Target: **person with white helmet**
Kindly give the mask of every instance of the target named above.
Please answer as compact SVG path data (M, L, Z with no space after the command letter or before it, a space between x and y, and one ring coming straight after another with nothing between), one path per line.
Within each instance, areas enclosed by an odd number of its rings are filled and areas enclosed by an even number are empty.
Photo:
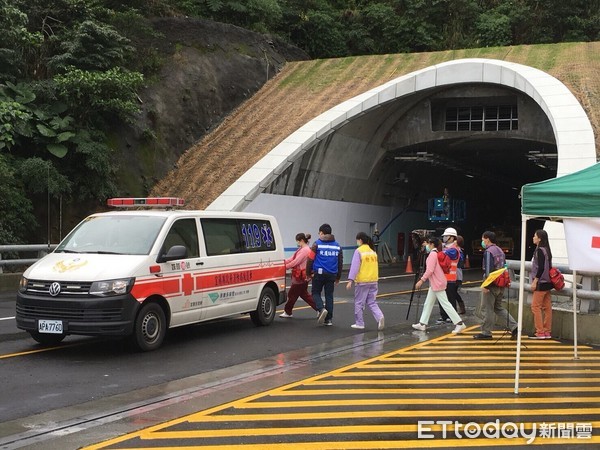
M443 231L442 238L444 248L443 251L448 255L452 262L451 265L450 272L445 274L447 282L446 292L448 300L455 310L460 314L464 314L464 303L462 311L457 308L458 292L457 277L458 267L462 254L456 242L458 234L455 228L449 227ZM452 323L447 313L440 304L440 317L435 323Z

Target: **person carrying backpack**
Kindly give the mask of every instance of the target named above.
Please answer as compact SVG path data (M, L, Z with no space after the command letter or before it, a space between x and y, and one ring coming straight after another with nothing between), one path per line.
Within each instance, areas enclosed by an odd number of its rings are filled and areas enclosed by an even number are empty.
M425 249L428 254L426 261L426 270L422 276L415 285L415 289L420 289L425 281L429 281L430 285L419 322L411 326L418 331L426 331L429 320L434 304L437 299L451 319L455 326L452 333L457 334L462 332L466 326L456 311L449 302L445 291L447 284L446 276L439 262L437 253L442 251L442 247L440 239L433 236L429 236L426 241L426 245Z
M511 339L517 339L518 324L502 304L503 297L505 288L491 283L488 288L482 288L483 294L482 301L485 316L480 333L473 336L474 339L493 339L492 331L496 321L496 316L502 320L502 323L506 323L507 328L511 330ZM496 245L496 234L491 231L485 231L482 235L482 240L481 244L484 249L482 264L484 273L483 277L484 281L488 277L490 273L505 266L505 256L503 250Z
M549 245L548 234L544 229L537 229L533 236L533 242L536 246L532 261L530 276L531 288L533 292L531 308L534 318L535 332L527 337L534 339L551 339L552 313L552 307L550 291L553 287L549 273L552 266L552 253Z
M457 282L458 276L458 268L461 258L461 252L456 242L457 238L457 232L455 228L449 227L444 232L442 235L443 247L444 247L443 251L448 257L450 263L450 267L447 274L445 274L447 282L446 293L450 303L459 314L464 314L464 303L462 313L457 306L459 296L458 293L458 286ZM449 316L439 304L440 314L440 318L435 322L439 324L451 322Z

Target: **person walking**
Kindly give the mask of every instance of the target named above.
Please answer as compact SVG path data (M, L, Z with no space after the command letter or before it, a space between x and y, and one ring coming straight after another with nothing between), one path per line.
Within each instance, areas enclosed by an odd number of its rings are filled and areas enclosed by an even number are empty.
M529 336L529 338L536 339L551 339L552 313L552 308L550 291L553 287L550 279L549 272L552 265L552 254L549 244L547 231L540 229L533 234L533 242L536 246L532 260L530 276L531 287L533 294L531 309L534 317L535 333Z
M463 282L463 269L465 268L465 264L466 256L464 250L464 239L461 235L457 235L456 243L461 253L461 257L457 266L457 279L456 283L457 287L456 292L457 307L459 315L466 314L465 304L460 294L460 290Z
M445 229L442 235L443 251L447 254L451 261L450 272L445 274L447 282L446 292L448 300L453 307L458 312L457 304L458 292L457 278L458 272L458 264L460 263L461 253L456 241L457 237L457 232L455 228L450 227ZM451 323L451 320L446 312L439 304L440 314L440 318L435 322L438 324L447 323Z
M376 297L378 290L378 258L377 253L371 238L364 232L359 232L356 236L357 245L358 247L354 252L348 277L346 288L349 291L354 283L355 288L355 292L354 296L355 306L354 310L355 322L351 327L357 329L364 329L364 310L367 306L373 315L378 324L378 330L384 330L384 316L376 301Z
M418 331L425 331L427 327L434 304L437 299L451 319L455 326L451 333L457 334L462 332L466 326L456 311L449 302L445 290L447 285L447 281L443 270L440 266L437 253L442 251L441 239L431 236L427 238L425 250L428 254L426 261L426 269L424 273L414 286L419 290L425 281L429 281L430 285L419 322L411 326Z
M517 323L507 310L502 304L504 293L504 287L500 287L492 283L488 288L482 288L483 293L482 300L485 316L480 333L473 336L474 339L493 339L492 330L498 316L511 332L511 339L517 339ZM484 249L482 264L484 273L483 279L486 279L490 273L505 266L505 256L503 250L496 245L496 234L491 231L485 231L482 235L482 240L481 244Z
M332 229L330 225L326 223L320 226L319 231L319 238L313 244L307 262L307 276L312 279L312 295L317 309L319 313L317 320L319 324L332 325L333 313L333 298L334 288L340 281L343 264L343 253L340 245L335 239L332 233ZM324 290L325 300L325 307L321 295Z
M298 248L292 257L285 260L285 265L286 269L292 269L291 277L292 281L287 297L287 301L284 307L284 312L279 316L282 318L293 318L293 308L298 298L301 298L316 311L317 309L312 296L308 291L308 279L306 275L306 265L311 250L308 244L311 234L298 233L295 238Z

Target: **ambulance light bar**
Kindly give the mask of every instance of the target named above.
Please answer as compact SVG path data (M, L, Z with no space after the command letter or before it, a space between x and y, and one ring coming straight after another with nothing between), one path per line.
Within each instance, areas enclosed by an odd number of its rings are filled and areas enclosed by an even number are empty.
M146 198L112 198L107 200L107 205L114 207L121 207L125 208L130 207L148 207L163 208L180 207L184 206L184 199L172 197L150 197Z

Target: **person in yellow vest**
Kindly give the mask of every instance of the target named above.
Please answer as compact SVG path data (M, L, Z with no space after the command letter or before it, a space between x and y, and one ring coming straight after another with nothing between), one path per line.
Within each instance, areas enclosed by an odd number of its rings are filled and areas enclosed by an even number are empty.
M378 330L384 330L384 316L376 301L376 297L378 290L378 258L371 238L365 232L359 232L356 237L358 247L354 252L348 277L346 289L349 291L354 283L355 287L355 322L351 327L357 329L364 329L364 308L368 307L376 320L378 325Z

